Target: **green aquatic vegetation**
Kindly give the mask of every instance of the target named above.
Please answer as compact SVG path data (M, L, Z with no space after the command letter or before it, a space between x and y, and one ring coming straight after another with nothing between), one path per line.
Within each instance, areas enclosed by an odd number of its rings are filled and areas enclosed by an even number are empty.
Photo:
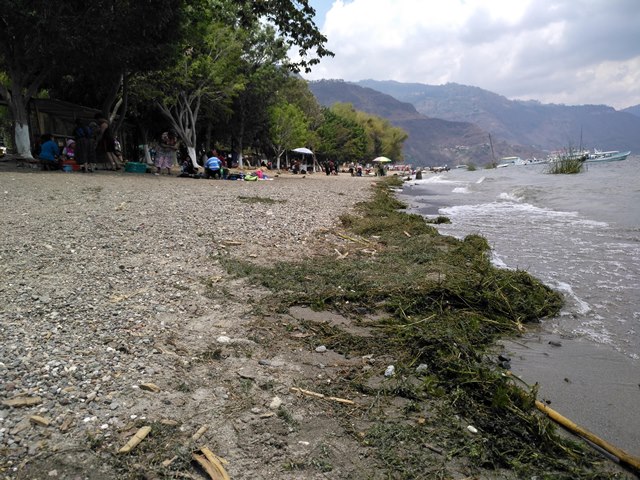
M562 152L555 160L551 162L546 170L546 173L553 174L576 174L582 172L584 167L584 161L587 157L586 155L577 151L571 147L569 147Z
M543 475L552 478L598 478L597 458L582 446L557 436L552 423L535 411L536 388L524 391L498 369L491 353L497 339L520 332L524 325L558 313L563 303L562 296L523 271L501 270L490 264L490 247L483 237L472 234L461 240L441 235L421 217L403 212L403 206L393 195L394 179L377 184L372 200L357 205L357 214L341 217L352 244L349 257L313 257L301 262L280 262L273 266L256 265L236 258L222 260L228 271L261 285L273 292L267 303L280 312L296 304L338 312L369 330L367 335L359 335L327 323L301 322L301 328L309 334L309 346L321 344L334 351L352 357L381 351L395 359L396 376L377 387L367 382L374 373L350 371L330 385L314 385L323 394L344 397L357 390L375 398L399 397L411 404L402 410L406 418L428 406L438 413L424 425L407 425L407 418L391 419L379 417L373 407L367 415L372 424L362 442L374 448L379 462L400 478L439 478L449 458L466 457L478 468L515 470L520 476ZM424 436L437 440L443 453L425 452ZM482 435L468 434L467 425L473 425ZM416 373L416 365L424 365L425 374Z

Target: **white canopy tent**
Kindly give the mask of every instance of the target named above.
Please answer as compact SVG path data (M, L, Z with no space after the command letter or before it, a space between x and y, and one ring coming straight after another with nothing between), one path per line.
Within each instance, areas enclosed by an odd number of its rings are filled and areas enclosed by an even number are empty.
M312 158L312 169L310 169L308 164L305 161L305 164L300 167L307 172L312 171L317 171L316 168L316 160L314 152L308 148L304 147L299 147L292 150L294 152L299 153L305 156L310 155Z

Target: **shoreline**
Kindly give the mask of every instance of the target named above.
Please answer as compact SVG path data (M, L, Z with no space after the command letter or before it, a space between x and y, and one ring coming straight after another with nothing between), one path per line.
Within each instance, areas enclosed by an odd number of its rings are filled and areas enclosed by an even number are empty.
M378 320L365 316L358 322L328 311L312 312L303 309L273 310L266 285L240 279L228 269L313 259L335 261L337 266L362 254L364 259L377 257L373 240L342 236L337 222L341 214L355 213L354 204L372 198L371 179L324 175L280 177L271 182L242 182L172 178L120 173L74 174L6 170L0 165L4 207L0 217L6 230L2 254L2 326L6 341L1 346L2 400L26 397L38 400L38 405L0 408L0 472L8 478L32 478L53 471L69 477L93 470L105 478L138 478L142 473L160 475L189 471L191 450L206 445L227 460L231 478L264 479L325 478L328 471L336 478L368 478L384 464L377 455L393 455L396 468L435 469L461 478L485 473L515 479L517 474L504 469L481 470L471 462L475 448L483 448L483 433L476 437L467 426L479 419L461 417L443 424L437 398L420 392L415 366L396 364L401 375L385 377L389 365L401 361L377 342L366 327ZM130 456L115 453L141 426L150 426L152 433ZM418 436L399 444L394 435L411 431ZM282 288L276 299L307 292ZM586 452L581 459L597 460L598 453ZM325 397L303 396L299 389L319 394ZM431 449L422 448L423 438L429 438ZM39 424L30 419L34 414L45 419ZM194 433L206 429L196 441Z
M539 383L539 398L548 400L550 406L576 423L632 455L640 458L640 417L637 405L640 398L640 378L637 374L640 365L639 361L617 351L611 346L596 343L587 339L563 335L548 329L553 326L542 320L539 326L532 328L516 341L503 340L499 344L504 345L505 353L511 357L511 370L531 385ZM431 204L418 207L410 205L409 211L428 217L438 216L441 205ZM410 203L411 197L430 195L422 191L418 192L413 189L405 189L400 196ZM563 321L561 316L555 323Z
M539 398L549 402L549 406L581 426L631 455L640 458L640 417L638 407L640 396L640 377L637 369L629 368L633 360L607 346L579 339L565 338L557 334L545 331L543 322L540 331L526 333L515 342L507 340L501 342L511 359L512 371L530 384L539 383Z

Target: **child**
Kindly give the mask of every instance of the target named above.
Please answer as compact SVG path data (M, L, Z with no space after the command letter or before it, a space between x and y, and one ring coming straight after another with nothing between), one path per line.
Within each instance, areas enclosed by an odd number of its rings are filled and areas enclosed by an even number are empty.
M63 149L62 154L65 160L74 160L75 158L75 148L76 144L75 140L71 139L67 139L66 145Z

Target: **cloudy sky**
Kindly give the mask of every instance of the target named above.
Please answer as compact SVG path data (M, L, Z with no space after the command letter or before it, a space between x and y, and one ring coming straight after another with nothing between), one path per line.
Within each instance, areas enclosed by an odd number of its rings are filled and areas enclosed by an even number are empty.
M513 99L533 99L548 103L581 104L607 104L619 109L640 104L640 0L308 0L317 13L316 23L328 39L328 48L335 53L335 58L325 59L305 79L342 79L350 81L369 79L414 82L435 85L453 82L480 87Z

